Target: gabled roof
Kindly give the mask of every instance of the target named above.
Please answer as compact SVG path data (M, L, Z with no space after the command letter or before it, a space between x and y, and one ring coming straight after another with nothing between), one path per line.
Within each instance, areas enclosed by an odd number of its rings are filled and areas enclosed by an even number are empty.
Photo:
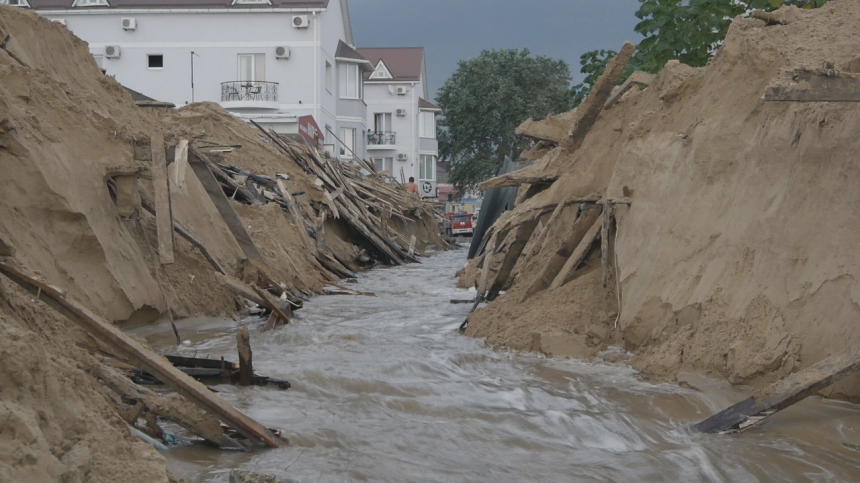
M335 59L338 61L361 64L363 72L373 72L373 65L364 57L358 52L345 43L344 41L340 40L335 55Z
M440 111L441 113L441 108L426 100L422 98L419 98L419 109L423 110L427 110Z
M380 60L384 60L386 66L393 77L393 81L420 81L422 76L424 57L424 47L406 47L404 48L359 48L357 51L374 65L378 64Z
M77 10L90 8L101 9L109 8L128 9L144 8L149 9L190 9L205 8L209 9L248 8L297 8L318 9L327 8L330 0L269 0L270 3L249 4L249 3L234 4L234 0L107 0L109 6L73 7ZM28 0L32 9L41 10L72 9L75 0Z

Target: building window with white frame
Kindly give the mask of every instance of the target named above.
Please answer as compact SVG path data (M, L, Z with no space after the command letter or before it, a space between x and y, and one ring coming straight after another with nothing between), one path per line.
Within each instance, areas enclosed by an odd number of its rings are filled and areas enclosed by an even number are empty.
M355 150L355 134L356 130L353 128L341 128L340 133L341 146L340 151L340 156L346 156L351 157Z
M428 155L422 154L420 156L419 175L419 179L422 180L432 181L435 180L435 174L436 156L432 155Z
M332 93L333 85L333 71L332 64L327 61L325 63L325 82L326 90L330 93Z
M363 84L361 74L361 70L358 64L346 63L340 63L338 75L339 77L340 97L343 99L357 99L359 100L363 98Z
M29 4L27 0L0 0L0 5L18 6L21 7L29 7Z
M389 176L393 176L393 157L384 157L380 158L373 158L374 166L377 173L386 172Z
M435 113L431 112L421 112L419 120L419 136L423 138L436 138L436 134Z
M238 54L238 81L249 82L261 82L265 81L265 54Z

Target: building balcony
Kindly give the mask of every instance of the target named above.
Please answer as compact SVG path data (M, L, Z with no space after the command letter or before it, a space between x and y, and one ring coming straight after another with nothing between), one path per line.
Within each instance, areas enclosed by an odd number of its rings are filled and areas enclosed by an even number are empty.
M396 143L396 132L378 131L369 131L367 134L367 145L368 149L390 149L394 147Z
M250 81L231 81L221 83L221 105L226 109L279 109L278 96L278 82Z

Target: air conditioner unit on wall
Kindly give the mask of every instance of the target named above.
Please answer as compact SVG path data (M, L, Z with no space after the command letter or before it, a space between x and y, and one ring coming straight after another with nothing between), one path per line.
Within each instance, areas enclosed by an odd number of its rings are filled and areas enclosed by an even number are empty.
M309 17L306 15L296 15L292 17L292 23L295 28L308 28L309 24Z
M404 153L399 153L397 156L397 160L400 161L407 161L408 159L408 155Z
M121 23L123 29L126 30L135 30L136 28L136 19L134 18L122 18Z
M407 91L407 87L403 86L398 86L395 91L397 95L406 95L408 90Z
M276 59L289 59L290 57L291 52L290 47L286 46L279 46L275 48L275 55Z
M105 46L105 54L104 54L106 58L119 58L121 54L120 46L116 45Z
M406 116L407 112L406 109L397 109L396 111L396 115L401 117Z

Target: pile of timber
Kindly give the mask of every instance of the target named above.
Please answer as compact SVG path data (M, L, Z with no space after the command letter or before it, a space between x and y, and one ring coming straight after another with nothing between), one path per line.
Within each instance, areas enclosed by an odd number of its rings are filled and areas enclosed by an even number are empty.
M314 179L313 186L323 194L323 203L310 203L311 213L295 200L305 192L290 192L287 188L288 175L278 175L274 178L254 173L240 167L214 163L199 150L192 148L192 155L202 159L211 170L227 197L232 200L248 204L276 203L296 221L297 225L306 228L300 234L307 249L329 270L343 278L349 278L355 275L350 269L351 261L341 259L326 247L324 225L326 219L343 220L372 249L368 255L373 259L389 265L399 265L419 260L413 255L415 240L397 232L388 221L396 217L405 224L414 223L422 216L440 216L428 205L408 193L402 185L384 173L376 172L373 165L355 156L355 163L345 163L309 146L264 129L255 123L258 128L284 155ZM353 260L362 266L368 265L361 260Z

